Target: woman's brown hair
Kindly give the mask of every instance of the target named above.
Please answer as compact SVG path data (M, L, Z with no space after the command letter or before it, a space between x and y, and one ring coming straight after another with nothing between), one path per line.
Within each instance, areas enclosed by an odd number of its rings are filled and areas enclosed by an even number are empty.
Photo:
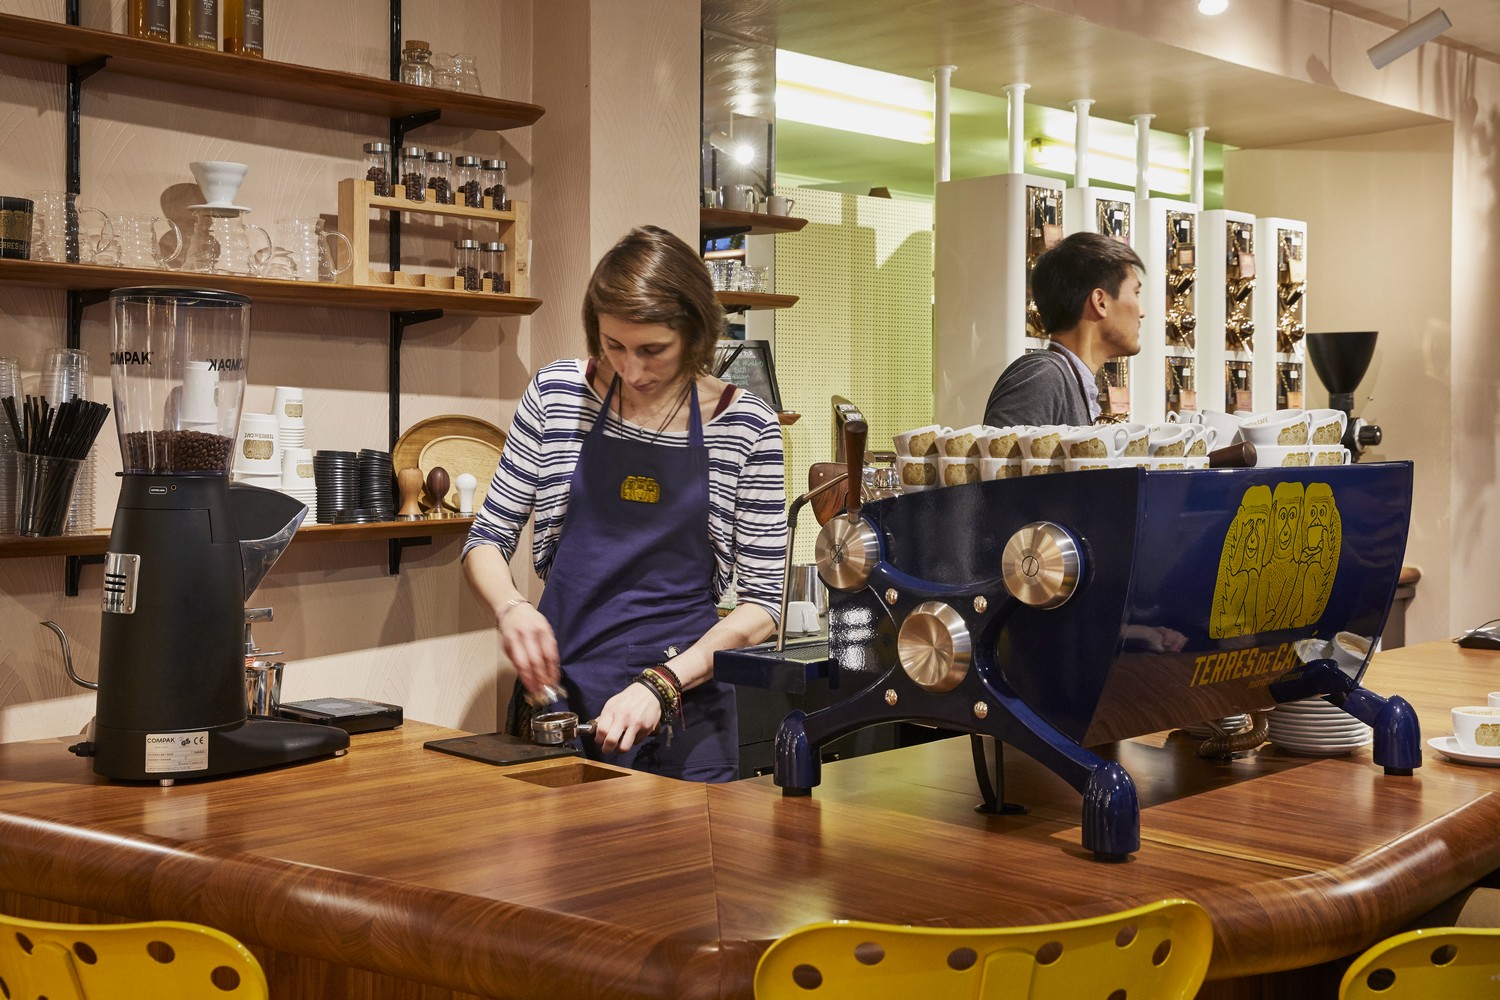
M682 336L684 370L696 376L709 372L725 322L723 308L717 301L707 269L693 249L675 235L654 225L634 228L600 259L587 286L582 312L589 355L603 361L598 316L607 315L633 323L664 325Z

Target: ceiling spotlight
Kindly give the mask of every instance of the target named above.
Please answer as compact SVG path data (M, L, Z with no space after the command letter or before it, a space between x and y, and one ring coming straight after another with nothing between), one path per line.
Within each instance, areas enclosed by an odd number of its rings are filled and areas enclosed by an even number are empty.
M1220 14L1226 11L1228 7L1228 0L1199 0L1198 7L1200 13L1207 15L1215 15Z
M755 158L755 149L748 144L741 143L735 148L733 153L734 159L739 164L746 165L752 162Z
M1380 69L1436 37L1453 26L1450 17L1439 7L1367 50L1369 57L1375 68Z

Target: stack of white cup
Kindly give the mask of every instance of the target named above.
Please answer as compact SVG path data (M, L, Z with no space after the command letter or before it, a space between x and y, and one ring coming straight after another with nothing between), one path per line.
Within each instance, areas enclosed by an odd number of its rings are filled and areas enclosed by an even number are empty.
M272 412L278 423L278 439L282 449L301 448L306 444L306 431L303 413L303 389L294 387L276 386Z
M279 490L301 502L311 510L316 510L316 483L311 449L303 447L289 447L282 450L281 457L282 469Z
M246 413L241 416L239 436L236 442L233 468L235 481L261 487L280 490L282 482L282 464L276 416L269 414Z
M212 434L218 433L218 416L217 393L219 379L218 373L209 361L192 361L185 364L180 418L181 430L202 432Z

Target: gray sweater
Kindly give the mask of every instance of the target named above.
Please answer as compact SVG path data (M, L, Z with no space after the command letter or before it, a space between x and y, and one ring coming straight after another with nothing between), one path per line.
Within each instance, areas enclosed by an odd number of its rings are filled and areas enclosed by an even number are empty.
M1092 423L1074 371L1069 361L1058 353L1051 350L1026 354L1012 362L999 377L988 399L982 423L998 427L1018 425L1067 425L1086 426Z

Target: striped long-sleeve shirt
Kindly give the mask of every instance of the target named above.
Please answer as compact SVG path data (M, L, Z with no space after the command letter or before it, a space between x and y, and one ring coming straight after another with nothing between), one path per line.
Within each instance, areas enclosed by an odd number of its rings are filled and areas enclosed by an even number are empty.
M547 365L536 374L520 401L495 475L465 544L463 555L480 545L496 545L508 561L514 554L525 522L534 514L532 558L538 576L547 579L567 512L570 482L586 435L603 405L588 382L582 362L566 360ZM734 576L738 601L760 606L778 620L787 529L782 437L777 414L759 398L742 390L725 410L704 425L704 439L709 455L709 534L716 561L711 596L718 601ZM604 430L606 437L623 437L686 448L688 432L656 432L609 419Z

